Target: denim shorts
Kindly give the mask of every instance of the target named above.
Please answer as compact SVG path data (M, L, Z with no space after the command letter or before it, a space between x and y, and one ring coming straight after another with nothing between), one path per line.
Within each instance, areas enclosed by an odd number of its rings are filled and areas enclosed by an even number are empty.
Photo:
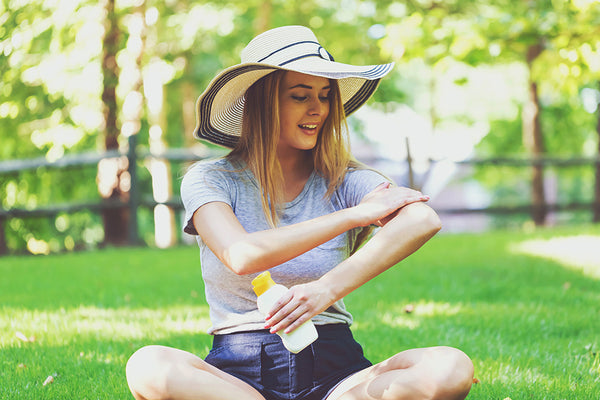
M256 389L268 400L321 400L326 398L341 381L352 374L372 365L364 356L362 348L354 339L347 324L330 324L317 327L319 337L313 344L296 354L290 353L283 345L280 337L265 330L243 332L214 336L212 349L204 361L246 382Z

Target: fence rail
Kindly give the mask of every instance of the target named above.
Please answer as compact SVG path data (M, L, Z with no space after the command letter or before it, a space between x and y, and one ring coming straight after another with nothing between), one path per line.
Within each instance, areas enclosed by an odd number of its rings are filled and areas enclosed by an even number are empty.
M137 169L138 160L156 158L174 162L192 162L216 156L223 153L207 151L201 152L183 148L168 149L158 154L137 149L136 136L130 136L129 141L129 150L125 152L116 151L94 152L67 155L56 161L50 161L43 157L28 159L0 161L0 176L16 174L22 171L41 168L64 169L95 165L106 159L127 158L131 180L131 187L128 201L102 200L49 205L32 209L20 208L0 209L0 255L7 252L4 233L4 222L12 218L52 217L62 213L74 213L80 211L89 211L96 213L111 209L129 208L131 217L128 235L130 243L139 243L137 211L141 207L151 209L158 205L165 205L175 210L181 210L183 206L179 196L174 196L166 201L157 201L152 197L139 192ZM600 170L600 157L550 157L528 158L477 158L454 162L459 165L480 165L503 166L520 168L537 166L562 168L580 166L595 166ZM485 214L496 215L529 214L535 211L535 207L531 204L513 206L472 208L435 208L439 214ZM544 209L549 212L580 210L593 210L600 205L593 202L574 202L566 204L545 204ZM410 158L406 161L410 164Z
M596 165L600 165L600 156L592 157L555 157L546 156L542 157L537 157L519 158L515 157L511 158L507 157L483 158L473 158L454 162L457 164L482 165L508 166L517 167L540 166L572 167L577 166Z

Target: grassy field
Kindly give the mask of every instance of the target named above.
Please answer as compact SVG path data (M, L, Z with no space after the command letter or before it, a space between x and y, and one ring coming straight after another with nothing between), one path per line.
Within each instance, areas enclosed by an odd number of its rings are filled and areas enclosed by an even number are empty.
M350 295L346 301L356 320L353 330L371 360L376 362L406 348L446 344L460 348L473 358L477 383L473 387L468 399L600 399L600 260L600 226L556 230L539 230L532 233L514 232L495 232L484 234L438 235L419 252ZM0 399L130 399L123 367L131 353L145 344L157 343L182 348L202 356L207 353L212 339L204 333L209 323L196 247L169 249L110 249L105 251L40 257L0 257ZM563 248L559 239L584 235Z

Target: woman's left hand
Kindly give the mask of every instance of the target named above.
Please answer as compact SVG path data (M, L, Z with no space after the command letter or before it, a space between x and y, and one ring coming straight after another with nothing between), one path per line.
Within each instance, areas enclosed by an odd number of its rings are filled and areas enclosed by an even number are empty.
M335 302L335 299L328 289L318 280L305 284L297 285L290 288L275 304L266 317L265 329L270 329L271 333L275 333L281 331L285 333L290 333L301 325L309 320L314 316L325 310Z

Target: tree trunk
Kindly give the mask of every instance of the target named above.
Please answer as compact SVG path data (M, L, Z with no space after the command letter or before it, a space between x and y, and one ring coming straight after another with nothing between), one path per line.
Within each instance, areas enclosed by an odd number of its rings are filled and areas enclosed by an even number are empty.
M271 23L272 1L270 0L263 0L261 6L258 7L259 13L256 20L255 19L254 28L257 35L267 30L271 27Z
M529 77L528 98L523 109L523 139L525 147L534 160L540 158L545 152L543 137L540 121L540 108L537 85L531 76L532 66L533 63L543 50L542 43L538 43L529 47L527 53L527 63L529 71ZM532 216L533 220L536 225L542 225L546 222L547 209L544 186L544 175L543 166L539 163L534 163L532 170Z
M119 47L119 38L120 34L115 9L115 0L105 0L106 19L105 24L105 35L103 41L103 57L102 61L103 81L103 91L102 98L105 109L104 113L105 125L105 138L104 142L106 150L114 150L119 148L118 138L119 134L117 119L118 105L117 107L116 88L118 83L119 73L116 57ZM129 194L129 185L126 159L106 159L99 163L97 180L99 192L107 204L117 201L127 202ZM128 232L129 212L126 206L122 208L112 208L103 210L102 215L104 230L104 243L115 245L127 244Z
M595 171L595 192L594 196L593 217L593 222L598 223L600 222L600 161L597 161ZM596 155L598 160L600 157L600 104L599 102L597 112L597 123L596 130L598 138L598 151ZM599 83L599 90L600 88L600 81Z

